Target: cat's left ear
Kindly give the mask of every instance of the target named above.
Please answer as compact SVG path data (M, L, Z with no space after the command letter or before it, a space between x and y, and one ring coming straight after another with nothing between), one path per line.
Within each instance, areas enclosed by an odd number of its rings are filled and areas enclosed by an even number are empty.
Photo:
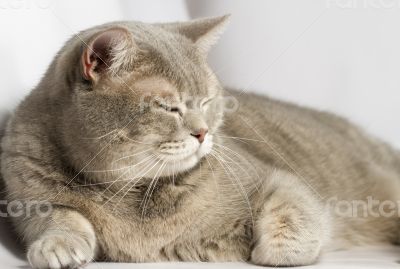
M228 24L230 20L231 14L221 16L208 18L198 19L186 22L170 24L174 29L192 41L202 52L207 53L214 44L216 43Z

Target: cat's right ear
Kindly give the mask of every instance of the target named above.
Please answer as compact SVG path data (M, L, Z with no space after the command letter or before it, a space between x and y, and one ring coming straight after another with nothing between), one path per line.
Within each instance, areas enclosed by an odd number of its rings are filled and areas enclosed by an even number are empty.
M121 70L129 70L133 64L135 52L135 44L131 33L126 28L120 27L114 27L95 34L84 47L81 58L81 69L83 78L88 81L95 82L104 74L108 74L115 77Z

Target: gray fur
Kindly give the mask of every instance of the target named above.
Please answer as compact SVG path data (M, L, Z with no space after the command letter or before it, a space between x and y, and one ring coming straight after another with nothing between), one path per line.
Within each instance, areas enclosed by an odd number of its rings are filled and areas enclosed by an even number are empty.
M14 224L28 247L28 259L34 268L76 267L94 259L123 262L190 261L248 261L263 265L305 265L315 262L321 251L346 247L398 241L398 217L347 217L337 216L327 205L330 198L336 197L340 200L366 200L369 195L380 200L399 201L400 156L398 152L368 135L345 120L336 116L251 94L241 94L231 90L223 91L216 77L206 63L206 54L227 21L227 16L180 24L147 24L136 22L116 22L86 30L68 41L55 58L41 82L19 106L9 122L2 144L2 171L6 184L9 200L28 201L49 201L53 206L52 214L43 218L37 215L14 217ZM89 80L83 77L82 55L104 35L113 37L105 69L89 69ZM149 95L167 94L172 106L179 108L179 114L142 101ZM238 111L224 114L222 95L235 96L240 105ZM200 145L192 135L202 128L208 128L207 140ZM207 105L201 106L209 97L214 97Z

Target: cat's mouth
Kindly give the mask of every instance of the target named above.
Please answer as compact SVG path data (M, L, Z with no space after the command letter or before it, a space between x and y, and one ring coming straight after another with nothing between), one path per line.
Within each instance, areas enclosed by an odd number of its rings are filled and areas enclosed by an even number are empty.
M179 141L168 141L160 144L157 153L158 159L162 160L166 165L172 165L175 173L185 171L193 167L206 155L210 153L213 145L212 136L208 134L202 143L200 143L195 139L191 137L187 139Z

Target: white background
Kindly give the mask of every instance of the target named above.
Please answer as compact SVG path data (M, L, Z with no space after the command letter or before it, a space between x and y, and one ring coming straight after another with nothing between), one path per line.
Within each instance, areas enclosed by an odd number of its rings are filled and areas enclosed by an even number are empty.
M298 103L335 112L352 119L372 133L400 147L399 101L400 97L400 0L201 0L114 0L74 0L62 1L40 0L0 0L0 117L13 109L19 100L30 91L39 80L56 52L68 38L78 31L87 27L113 20L141 20L150 22L184 20L189 18L233 13L232 23L210 56L210 61L224 84L249 91L255 91Z

